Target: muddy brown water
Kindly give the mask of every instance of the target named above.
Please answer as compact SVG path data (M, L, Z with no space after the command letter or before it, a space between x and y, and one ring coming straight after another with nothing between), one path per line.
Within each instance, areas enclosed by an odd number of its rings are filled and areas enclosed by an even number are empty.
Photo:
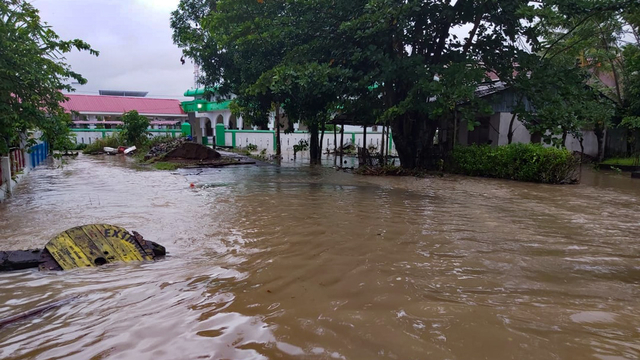
M0 318L72 296L80 296L70 303L0 329L0 359L277 359L637 359L640 355L640 182L622 175L587 172L579 186L554 186L451 176L430 179L357 177L326 168L290 167L240 167L175 173L135 170L124 160L115 157L93 158L81 157L62 167L38 167L18 188L17 194L0 206L0 245L2 249L38 247L59 232L79 224L109 223L135 230L167 247L171 256L156 263L120 264L55 273L27 271L0 274Z

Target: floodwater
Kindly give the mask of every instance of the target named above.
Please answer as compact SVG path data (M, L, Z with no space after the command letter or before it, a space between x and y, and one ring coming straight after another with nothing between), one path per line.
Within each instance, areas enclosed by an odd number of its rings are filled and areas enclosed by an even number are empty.
M138 171L118 157L93 158L81 157L63 166L40 167L28 176L11 199L0 205L0 246L3 250L42 246L57 233L80 224L109 223L126 227L166 246L171 256L156 263L119 264L55 273L27 271L0 274L0 319L43 304L78 296L74 301L0 329L0 359L494 359L639 359L640 350L640 182L621 175L586 172L581 186L554 186L451 176L424 179L359 177L326 168L292 167L241 167L180 172Z

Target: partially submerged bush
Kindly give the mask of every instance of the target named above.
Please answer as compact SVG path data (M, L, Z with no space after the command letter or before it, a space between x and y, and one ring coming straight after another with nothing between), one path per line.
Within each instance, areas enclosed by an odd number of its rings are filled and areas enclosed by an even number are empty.
M179 165L174 163L166 162L157 162L153 164L154 168L158 170L167 170L171 171L175 170L179 168Z
M124 145L118 132L112 135L101 139L98 139L91 144L89 144L84 148L83 153L86 154L98 154L104 152L103 148L106 147L118 148L120 146Z
M383 166L361 166L355 169L354 173L361 175L376 176L410 176L423 177L428 173L419 169L405 169L400 166L390 165L385 165Z
M447 169L450 172L473 176L491 177L523 181L558 184L576 182L579 160L565 149L559 149L551 147L544 147L538 144L513 144L503 146L493 147L486 145L479 146L475 145L464 147L460 146L455 148L452 153Z

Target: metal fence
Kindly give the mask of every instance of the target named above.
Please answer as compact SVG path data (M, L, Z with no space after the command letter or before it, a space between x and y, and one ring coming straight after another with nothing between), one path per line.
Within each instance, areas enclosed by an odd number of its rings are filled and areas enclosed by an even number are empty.
M636 152L640 151L640 131L629 132L625 129L617 128L607 129L605 148L605 157L624 157L632 155Z

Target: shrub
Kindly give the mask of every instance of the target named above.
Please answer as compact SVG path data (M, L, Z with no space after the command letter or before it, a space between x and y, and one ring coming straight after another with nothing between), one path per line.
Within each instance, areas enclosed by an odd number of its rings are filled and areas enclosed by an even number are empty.
M550 147L544 147L539 144L513 144L497 147L492 147L488 145L477 146L457 147L453 150L447 169L450 172L473 176L491 177L524 181L556 184L576 182L579 160L567 150Z
M150 123L147 117L141 115L135 110L131 110L131 111L124 113L122 117L123 125L121 125L122 130L122 135L128 145L133 146L131 145L142 146L148 138L147 133L147 128L149 127Z
M119 133L117 133L102 139L98 139L91 144L86 146L83 151L84 154L98 154L103 152L103 148L106 147L118 148L120 146L124 144L120 137Z

